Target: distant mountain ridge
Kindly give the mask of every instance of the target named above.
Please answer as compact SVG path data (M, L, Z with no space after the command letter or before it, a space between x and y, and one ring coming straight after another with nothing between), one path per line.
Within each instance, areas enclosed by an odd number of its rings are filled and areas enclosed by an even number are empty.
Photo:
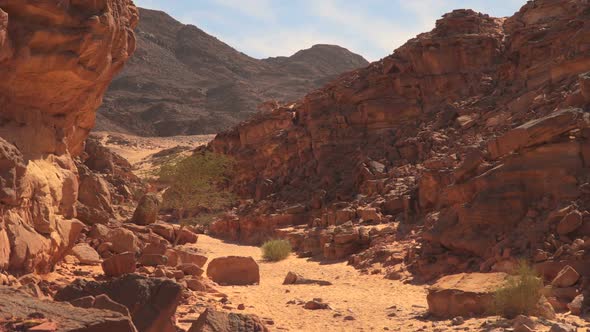
M140 23L136 30L137 42L137 51L124 70L113 82L105 96L103 105L97 115L97 130L117 131L141 135L170 136L170 135L215 133L239 122L257 111L257 105L269 100L286 101L294 100L332 80L342 73L368 65L367 61L361 56L335 45L315 45L308 49L302 50L289 57L276 57L259 60L245 55L193 25L184 25L164 12L140 8Z

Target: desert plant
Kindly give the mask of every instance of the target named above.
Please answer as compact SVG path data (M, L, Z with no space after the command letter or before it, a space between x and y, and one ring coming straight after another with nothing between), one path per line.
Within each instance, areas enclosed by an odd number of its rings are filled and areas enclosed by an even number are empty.
M202 218L212 219L220 212L232 205L235 200L233 194L224 188L223 184L227 181L233 168L233 161L225 155L200 151L188 157L180 159L172 159L166 162L159 168L157 175L160 182L168 186L163 195L162 208L172 210L175 214L182 228L193 223L206 223ZM197 211L197 216L186 218L186 212Z
M495 291L494 295L493 308L494 313L506 317L511 318L520 314L529 315L533 314L537 308L540 299L542 295L543 282L536 272L526 261L522 260L519 263L515 274L509 277L506 284Z
M269 261L280 261L286 259L292 251L292 248L289 242L285 240L278 239L276 240L271 240L267 241L262 245L261 249L263 254L263 258Z

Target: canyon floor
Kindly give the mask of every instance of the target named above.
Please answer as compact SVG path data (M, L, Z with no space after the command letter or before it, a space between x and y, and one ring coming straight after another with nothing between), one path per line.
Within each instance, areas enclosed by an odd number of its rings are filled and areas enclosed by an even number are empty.
M230 243L205 235L199 235L198 243L190 245L211 260L223 256L251 256L259 263L261 280L259 285L249 286L218 286L219 295L207 296L208 302L234 312L254 314L260 317L272 331L491 331L497 328L512 327L511 322L495 317L466 319L462 322L434 319L427 314L427 284L413 284L398 280L387 280L378 267L360 272L345 261L323 261L310 258L299 258L294 255L280 262L267 262L263 258L259 247ZM141 176L156 166L153 155L164 150L187 155L194 148L211 140L212 136L139 137L130 135L99 132L92 134L100 139L104 145L130 161L134 166L134 171ZM195 303L190 302L179 306L177 313L177 325L187 329L198 318L204 307L195 308ZM283 285L284 278L290 271L311 279L327 281L332 285ZM100 267L68 266L51 278L61 278L75 270L84 270L90 275L101 275ZM329 309L309 310L304 308L305 302L318 298L329 305ZM581 326L586 324L576 316L560 315L558 320ZM542 325L542 319L536 331L548 331L552 324ZM70 276L74 279L82 273L78 272ZM176 150L176 146L191 148ZM244 309L238 310L242 304Z

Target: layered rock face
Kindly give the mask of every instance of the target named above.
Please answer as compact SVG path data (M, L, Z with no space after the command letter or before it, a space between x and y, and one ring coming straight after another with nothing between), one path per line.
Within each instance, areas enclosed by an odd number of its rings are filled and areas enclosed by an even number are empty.
M2 193L2 225L0 233L0 268L18 271L48 271L69 247L73 245L81 228L81 223L75 219L76 214L75 205L78 194L78 172L71 157L81 153L87 134L94 124L95 112L109 83L135 49L134 28L138 20L137 9L130 0L72 1L45 2L13 0L0 0L0 118Z
M498 19L469 10L456 10L437 21L435 29L407 42L390 56L363 69L351 72L293 104L256 117L218 135L208 148L235 157L239 164L233 189L255 202L241 206L237 217L229 217L212 225L212 233L248 242L257 242L271 236L286 236L302 252L341 259L371 246L365 253L351 259L356 263L379 256L395 263L405 263L425 276L447 271L503 269L506 260L518 255L532 256L541 250L550 261L561 261L559 251L577 252L572 243L589 235L575 232L585 228L587 179L588 120L588 73L590 69L590 5L585 1L545 0L529 2L511 18ZM579 213L579 223L563 227L569 235L555 233L556 223L569 212ZM413 239L406 253L392 252L386 245ZM395 230L415 229L410 237ZM358 227L388 223L391 227ZM557 211L568 206L567 213Z

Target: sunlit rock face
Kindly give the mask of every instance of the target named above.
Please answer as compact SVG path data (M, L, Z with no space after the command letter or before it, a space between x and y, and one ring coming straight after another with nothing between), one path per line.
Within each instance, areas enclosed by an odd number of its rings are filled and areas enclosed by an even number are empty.
M0 267L18 271L49 271L68 247L72 245L81 229L74 206L78 190L78 174L72 158L83 150L83 143L94 124L95 112L109 83L135 49L135 38L133 32L138 20L137 10L131 0L66 0L60 1L0 0L0 138L0 179L3 188L0 197L2 220L0 234Z
M474 265L487 272L502 252L526 256L538 250L557 250L542 248L554 226L543 219L554 209L579 201L581 213L590 209L582 190L588 170L588 127L590 52L589 3L585 1L541 0L529 2L510 18L495 18L469 10L455 10L438 20L434 29L408 41L391 55L364 68L347 74L293 104L277 107L218 135L209 146L211 150L233 156L240 164L233 183L235 191L254 202L240 208L237 216L231 216L211 227L217 234L252 243L285 233L305 252L319 253L333 247L347 253L388 241L378 235L365 237L359 226L360 221L424 222L417 247L412 249L413 268L425 270L435 262L440 268L430 270L433 274L465 268L464 260L446 256L461 255L477 258ZM352 226L338 231L355 239L345 245L328 231L350 221ZM307 225L308 229L299 233L284 229L294 225Z

